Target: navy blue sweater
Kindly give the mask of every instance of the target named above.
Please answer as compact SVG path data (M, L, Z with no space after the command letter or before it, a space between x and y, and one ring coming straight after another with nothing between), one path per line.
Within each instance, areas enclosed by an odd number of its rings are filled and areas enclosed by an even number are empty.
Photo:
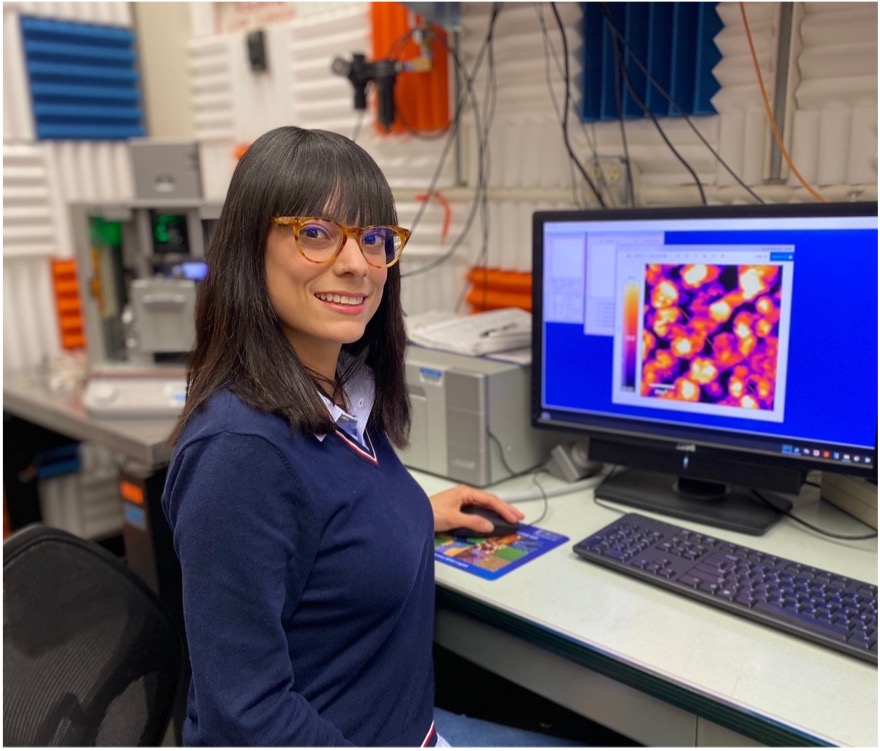
M337 432L324 438L292 433L284 419L251 409L229 392L221 392L193 417L176 446L170 464L163 501L183 573L183 606L192 671L183 741L186 745L335 746L418 746L432 726L434 680L431 655L434 607L433 516L428 498L405 469L384 436L367 433L376 454L375 460Z

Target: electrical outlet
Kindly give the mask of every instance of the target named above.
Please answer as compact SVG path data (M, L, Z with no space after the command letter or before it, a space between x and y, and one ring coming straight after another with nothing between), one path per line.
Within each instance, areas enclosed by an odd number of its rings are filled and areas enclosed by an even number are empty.
M598 157L590 160L586 166L586 171L592 182L601 193L606 205L610 207L630 206L629 183L627 176L627 165L622 157ZM590 194L587 199L595 199Z

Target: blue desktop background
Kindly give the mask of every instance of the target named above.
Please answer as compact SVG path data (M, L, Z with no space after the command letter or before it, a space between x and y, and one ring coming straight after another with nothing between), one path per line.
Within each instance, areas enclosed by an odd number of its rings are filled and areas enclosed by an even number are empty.
M794 262L786 400L783 422L777 423L612 404L613 338L609 336L584 336L582 324L543 322L544 355L542 364L544 391L542 405L639 418L644 417L709 428L745 431L765 436L809 443L875 447L878 406L878 243L876 230L787 230L666 232L665 242L672 245L759 244L794 245Z

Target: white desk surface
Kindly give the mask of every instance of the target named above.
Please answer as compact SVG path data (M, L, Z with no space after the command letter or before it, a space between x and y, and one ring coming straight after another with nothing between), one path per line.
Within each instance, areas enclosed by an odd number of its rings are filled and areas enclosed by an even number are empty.
M568 542L492 582L438 562L435 577L439 586L600 652L621 663L719 703L834 745L878 747L878 675L876 666L580 559L572 550L572 545L629 511L652 514L618 505L613 511L594 503L592 490L549 498L549 511L537 526L570 537ZM743 545L877 584L877 540L834 542L788 519L783 519L760 538L665 517L667 521ZM795 504L794 513L824 528L847 535L870 531L829 504L819 501L816 489L807 488ZM411 472L429 494L455 485L449 480L415 471ZM531 487L531 474L490 488L501 495ZM520 502L527 524L541 515L543 500ZM561 483L545 473L540 481L547 488Z

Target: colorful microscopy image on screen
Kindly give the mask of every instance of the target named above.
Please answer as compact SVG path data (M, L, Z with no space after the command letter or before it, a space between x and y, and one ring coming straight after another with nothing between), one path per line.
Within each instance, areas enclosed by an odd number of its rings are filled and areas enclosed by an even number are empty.
M776 391L782 280L782 267L775 265L650 264L645 267L640 389L642 396L761 410L773 410Z

